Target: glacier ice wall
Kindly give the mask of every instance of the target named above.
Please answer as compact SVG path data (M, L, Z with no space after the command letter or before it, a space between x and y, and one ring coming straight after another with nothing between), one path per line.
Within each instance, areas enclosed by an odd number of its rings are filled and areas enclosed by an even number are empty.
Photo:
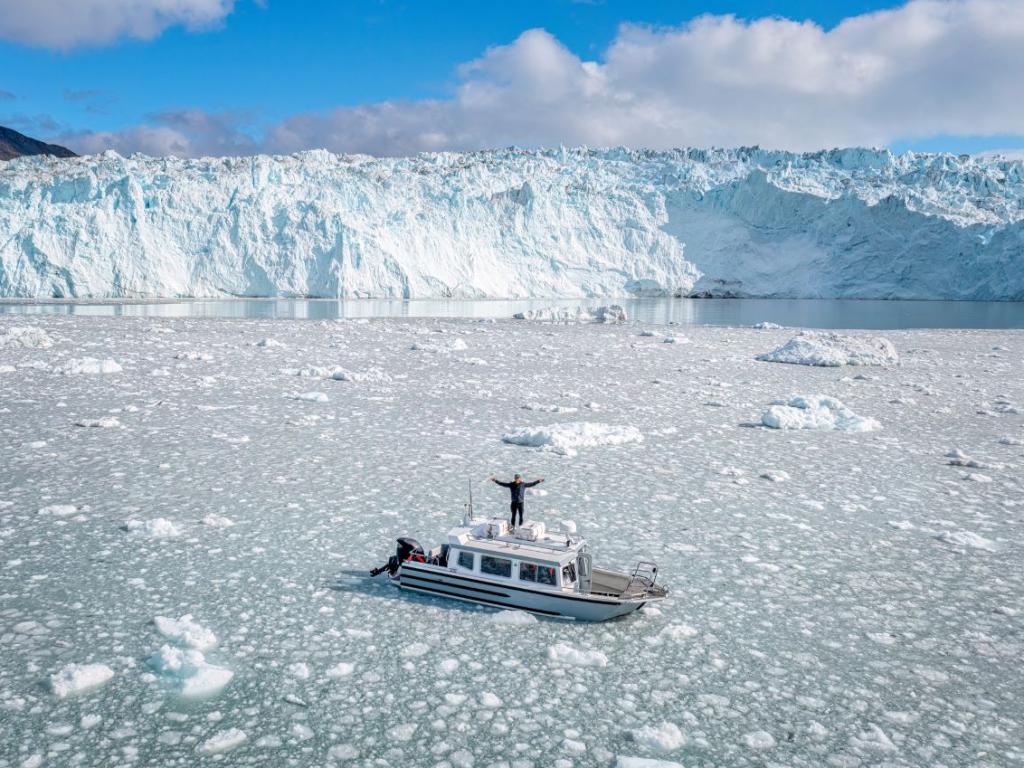
M855 149L803 154L748 149L652 151L567 149L527 151L513 149L381 159L316 151L287 156L188 160L107 154L73 159L23 158L0 163L0 295L8 297L283 296L352 297L533 297L662 294L790 297L1024 299L1024 163L1000 160Z

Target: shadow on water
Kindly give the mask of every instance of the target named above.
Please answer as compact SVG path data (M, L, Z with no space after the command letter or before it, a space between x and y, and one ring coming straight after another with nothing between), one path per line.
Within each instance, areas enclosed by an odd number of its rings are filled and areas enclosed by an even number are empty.
M383 575L372 577L365 571L355 570L345 570L323 580L319 586L336 591L352 593L383 600L408 602L413 609L417 605L430 605L466 613L491 614L499 613L502 609L400 589L390 583L387 576Z

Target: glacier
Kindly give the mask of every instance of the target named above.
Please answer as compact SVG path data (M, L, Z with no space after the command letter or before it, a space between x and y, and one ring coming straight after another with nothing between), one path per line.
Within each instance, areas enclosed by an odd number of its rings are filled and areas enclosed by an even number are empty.
M188 159L120 156L113 152L82 158L27 157L0 163L0 296L9 298L290 297L488 298L607 297L633 295L1000 300L1024 300L1024 161L853 148L800 154L754 148L665 150L513 149L394 158L340 155L318 150L283 156Z

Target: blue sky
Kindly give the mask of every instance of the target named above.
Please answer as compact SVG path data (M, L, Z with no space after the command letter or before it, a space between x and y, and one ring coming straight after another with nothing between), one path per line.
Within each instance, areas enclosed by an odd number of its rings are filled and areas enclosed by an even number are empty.
M952 120L939 113L915 123L912 114L888 127L888 111L904 109L890 91L874 95L864 118L840 120L826 83L818 96L786 90L786 63L766 89L764 102L742 90L716 101L713 87L699 88L723 68L701 54L707 47L721 45L722 29L750 39L736 43L741 53L782 40L775 56L784 57L789 38L781 20L811 21L806 59L834 69L852 53L871 62L881 54L862 40L828 41L829 32L847 20L890 8L904 16L878 22L886 30L903 28L911 17L902 3L855 0L829 2L748 0L685 2L530 0L512 3L286 0L181 0L181 18L139 19L135 27L121 28L127 14L87 24L70 16L61 5L118 4L119 0L40 0L38 12L18 0L0 0L0 18L23 15L24 24L0 21L0 122L37 136L62 140L81 151L179 148L178 154L304 149L322 145L337 150L396 154L423 149L470 148L492 144L617 143L660 145L740 141L802 149L854 141L906 149L966 151L1024 146L1016 119ZM565 78L564 90L538 100L530 94L533 61L552 59L551 79ZM686 25L703 14L720 19L729 13L744 21L700 35ZM621 103L654 82L662 90L626 112ZM807 131L806 123L817 111L837 118L831 130ZM646 72L637 70L635 48L665 61ZM612 50L634 51L618 69L608 63ZM623 37L623 24L646 30L640 43ZM559 102L572 106L574 88L588 93L585 102L559 113ZM638 114L654 116L644 130L632 130ZM474 101L470 92L487 92L487 113ZM906 70L931 65L926 57L904 64ZM750 124L773 123L761 136ZM528 30L543 30L544 36L520 38ZM502 120L505 110L517 114L516 121ZM587 61L606 69L595 76ZM793 111L789 127L779 115ZM735 108L746 100L750 111Z

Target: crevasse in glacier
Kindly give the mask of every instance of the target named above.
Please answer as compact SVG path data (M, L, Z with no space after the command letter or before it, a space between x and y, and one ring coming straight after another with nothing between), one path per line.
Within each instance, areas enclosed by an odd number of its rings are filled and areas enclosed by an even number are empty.
M534 297L648 294L786 297L1024 299L1024 164L1018 161L856 149L803 154L746 149L657 151L617 149L498 150L388 158L336 155L323 151L272 157L181 159L107 154L73 159L25 158L0 163L0 296L13 297L281 296L356 297Z

